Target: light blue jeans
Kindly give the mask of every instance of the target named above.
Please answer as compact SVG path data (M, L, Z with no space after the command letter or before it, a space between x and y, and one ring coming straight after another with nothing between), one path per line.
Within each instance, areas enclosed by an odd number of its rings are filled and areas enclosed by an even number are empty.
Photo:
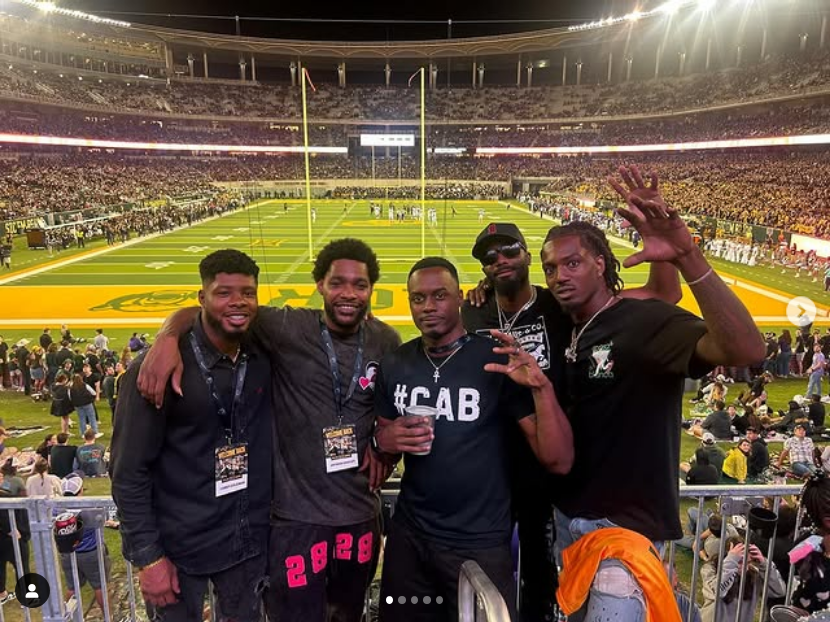
M800 477L808 475L812 475L816 473L817 469L815 465L810 463L804 462L795 462L791 464L791 472Z
M568 617L568 622L643 622L645 618L645 602L642 589L623 563L613 558L601 562L593 582L588 599L581 609ZM577 518L571 519L557 510L555 514L556 539L555 548L557 564L562 568L562 551L581 537L598 529L619 526L607 519L589 519ZM665 542L653 542L658 553L662 556Z
M97 419L95 415L95 409L93 404L83 405L76 408L79 420L79 433L82 437L86 430L88 424L97 435L98 429Z
M808 382L808 386L805 395L810 396L814 394L821 395L822 383L823 372L821 373L814 373L810 374Z

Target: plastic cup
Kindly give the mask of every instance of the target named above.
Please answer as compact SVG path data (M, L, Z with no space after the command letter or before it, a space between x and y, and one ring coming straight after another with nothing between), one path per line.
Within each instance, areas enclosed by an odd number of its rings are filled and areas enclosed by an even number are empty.
M406 416L415 416L427 418L428 425L434 434L435 420L438 412L436 408L423 405L416 405L405 408L405 412ZM427 450L419 452L409 452L413 455L421 456L430 455L432 443L431 440L428 444L422 445Z

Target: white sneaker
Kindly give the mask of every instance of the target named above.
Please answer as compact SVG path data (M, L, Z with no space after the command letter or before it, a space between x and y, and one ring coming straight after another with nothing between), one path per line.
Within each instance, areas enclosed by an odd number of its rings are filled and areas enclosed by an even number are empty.
M96 439L101 437L105 435L104 434L100 432L99 432L95 434L95 437Z

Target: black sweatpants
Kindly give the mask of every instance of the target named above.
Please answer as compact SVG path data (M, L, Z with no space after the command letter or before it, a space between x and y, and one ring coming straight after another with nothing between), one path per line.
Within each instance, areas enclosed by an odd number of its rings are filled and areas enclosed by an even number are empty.
M269 551L270 585L266 599L269 619L282 622L360 622L365 604L365 595L376 571L380 542L379 517L366 522L338 527L315 525L290 521L272 522Z
M380 622L455 622L458 618L458 581L460 569L464 562L470 560L476 561L501 594L514 620L515 586L511 553L509 543L494 548L474 549L464 549L452 548L432 541L408 528L400 519L393 518L385 546L379 608Z

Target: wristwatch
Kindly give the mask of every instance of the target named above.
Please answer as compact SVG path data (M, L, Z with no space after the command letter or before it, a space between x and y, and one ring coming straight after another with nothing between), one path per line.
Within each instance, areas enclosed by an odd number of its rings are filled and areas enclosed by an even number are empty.
M375 426L370 437L370 445L372 449L379 454L384 454L383 450L380 447L377 441L376 434L377 427L378 427L376 423Z

